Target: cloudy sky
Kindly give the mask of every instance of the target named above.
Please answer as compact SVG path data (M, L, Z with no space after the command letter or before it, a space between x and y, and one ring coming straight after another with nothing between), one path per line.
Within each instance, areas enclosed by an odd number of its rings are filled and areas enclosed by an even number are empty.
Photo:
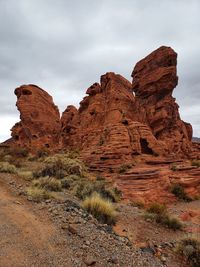
M18 85L31 83L36 84L45 89L53 96L55 102L59 107L60 111L64 110L68 104L78 105L84 95L87 88L93 83L99 80L99 76L110 70L123 75L131 81L130 74L136 62L161 45L171 46L178 54L178 66L179 84L174 93L180 108L181 115L184 120L192 123L195 136L200 136L200 30L200 0L194 0L82 0L0 0L0 138L0 142L10 137L10 128L20 118L15 105L16 99L13 91Z

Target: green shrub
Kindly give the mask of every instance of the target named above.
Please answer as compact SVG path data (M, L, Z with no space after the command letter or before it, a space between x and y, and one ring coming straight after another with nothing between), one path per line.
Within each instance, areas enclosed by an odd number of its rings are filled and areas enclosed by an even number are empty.
M186 238L182 240L181 240L178 245L177 248L177 252L186 257L188 261L191 265L193 267L199 267L200 265L200 242L196 239L190 238Z
M7 162L0 162L0 172L11 173L17 173L17 170L15 166Z
M124 164L120 166L119 171L120 174L124 173L133 166L129 165L131 164Z
M54 192L60 191L62 190L61 181L51 177L43 177L33 181L33 186L50 191L56 191Z
M188 196L187 195L182 185L178 184L173 184L171 188L171 193L175 195L178 199L186 201L191 201L192 199Z
M117 213L112 203L109 201L101 197L99 194L95 193L85 199L82 204L83 208L87 210L90 213L99 221L102 223L111 224L115 224L117 216Z

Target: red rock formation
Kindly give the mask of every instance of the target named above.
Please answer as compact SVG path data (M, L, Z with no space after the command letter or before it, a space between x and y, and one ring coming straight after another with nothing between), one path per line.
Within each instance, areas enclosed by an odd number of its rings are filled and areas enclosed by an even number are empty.
M101 84L96 83L87 89L88 96L81 101L78 112L71 107L67 108L62 117L62 124L64 129L68 128L68 134L63 136L63 144L67 144L80 149L82 152L82 156L92 169L97 169L100 171L117 168L124 163L132 162L134 156L142 153L151 154L161 154L165 153L165 144L154 137L149 127L143 123L136 121L135 98L132 92L132 85L126 79L119 75L112 73L107 73L101 77Z
M87 95L81 102L78 110L73 106L68 106L60 120L58 109L53 103L52 99L44 90L32 85L19 87L14 91L18 98L17 105L20 112L21 121L12 128L12 143L19 145L24 145L33 149L48 147L53 151L59 148L68 149L79 149L82 157L92 171L103 172L106 177L114 179L123 192L125 198L143 199L154 201L159 200L166 202L175 199L169 191L169 187L175 180L187 187L187 191L194 195L200 193L199 180L199 170L187 169L185 178L181 180L181 175L172 172L168 164L191 155L194 159L199 152L199 146L192 146L191 140L192 136L192 129L191 125L182 121L179 114L178 107L172 95L173 91L179 81L176 73L177 55L170 47L161 47L136 64L132 74L133 80L132 84L122 76L111 72L101 76L100 83L95 83L86 90ZM124 164L129 165L123 174L119 173L119 169Z
M133 81L133 90L135 93L135 107L138 112L137 120L148 125L151 129L154 136L159 140L164 141L168 148L168 153L172 153L176 155L188 155L191 151L191 147L192 129L191 125L182 121L179 114L178 109L179 108L172 96L173 89L177 86L178 78L176 72L177 54L169 47L162 46L146 57L137 63L132 73Z
M17 101L16 105L20 113L20 117L21 121L14 126L11 130L12 134L13 143L20 146L24 146L28 147L32 150L43 148L56 149L59 143L61 126L59 112L57 106L54 105L52 98L49 94L37 86L33 85L24 85L15 89L15 93L17 97Z

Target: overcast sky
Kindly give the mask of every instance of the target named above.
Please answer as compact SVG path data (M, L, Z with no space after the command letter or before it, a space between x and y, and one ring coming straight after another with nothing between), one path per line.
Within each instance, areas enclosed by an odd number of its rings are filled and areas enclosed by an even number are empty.
M36 84L49 92L53 97L61 112L70 104L78 105L84 95L86 89L93 83L99 80L99 76L110 70L121 74L130 80L133 67L143 57L162 45L171 46L178 54L178 68L179 84L173 93L180 107L181 118L193 124L194 136L200 136L200 14L200 0L95 0L0 0L0 129L0 142L9 138L12 125L19 120L19 114L15 106L16 98L13 92L15 88L22 84Z

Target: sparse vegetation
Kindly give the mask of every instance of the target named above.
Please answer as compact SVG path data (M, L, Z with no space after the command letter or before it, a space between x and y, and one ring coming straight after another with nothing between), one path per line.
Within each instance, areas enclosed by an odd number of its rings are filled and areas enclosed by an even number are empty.
M141 209L144 208L145 205L143 201L135 200L136 201L131 201L130 205L133 207L137 207Z
M186 193L182 185L178 184L173 184L170 191L172 192L170 193L173 193L178 199L186 201L190 201L192 200Z
M83 180L78 182L74 189L74 192L77 197L82 200L90 196L95 192L99 194L103 197L113 202L117 202L120 200L121 196L121 191L108 185L106 181L102 181L92 180L94 181L87 180Z
M164 226L174 230L178 230L182 229L182 224L177 218L171 217L170 216L167 212L166 206L162 204L156 203L152 203L147 209L147 214L145 214L145 218L151 219L151 220Z
M185 238L178 244L177 248L177 252L186 257L189 263L190 263L192 267L199 267L200 265L200 243L197 239L191 238Z
M28 197L29 197L34 201L38 202L46 199L54 198L54 195L50 192L44 189L32 186L27 188L27 193Z
M47 176L54 177L61 179L69 175L73 174L81 176L85 175L84 174L85 168L81 161L77 159L73 159L69 158L67 154L56 154L56 155L48 157L44 160L44 167L39 169L38 171L34 172L34 177L37 178L43 176L43 177Z
M21 170L17 171L18 176L22 178L27 181L29 181L33 179L33 172L31 171L19 171Z
M0 172L11 173L17 173L17 170L15 166L7 162L0 162Z
M173 171L177 171L178 169L177 165L174 163L173 162L170 166L170 169Z
M153 203L147 208L147 212L160 215L161 214L165 214L167 211L167 209L165 205L158 203Z
M131 164L124 164L120 166L119 171L120 174L124 173L133 166L129 165Z
M192 160L191 165L193 166L200 167L200 160Z
M57 179L50 177L43 177L33 181L33 186L41 189L45 189L45 190L57 192L62 190L61 181Z
M40 158L47 157L49 155L49 151L46 149L41 149L37 151L36 158Z
M83 208L87 210L90 213L99 221L103 223L110 224L115 224L117 216L117 213L112 203L106 199L102 198L98 193L94 193L89 197L88 197L84 200L82 204Z
M19 147L13 147L15 148L11 148L8 150L8 154L12 156L13 157L17 158L21 157L24 158L22 157L27 157L29 153L27 148Z

